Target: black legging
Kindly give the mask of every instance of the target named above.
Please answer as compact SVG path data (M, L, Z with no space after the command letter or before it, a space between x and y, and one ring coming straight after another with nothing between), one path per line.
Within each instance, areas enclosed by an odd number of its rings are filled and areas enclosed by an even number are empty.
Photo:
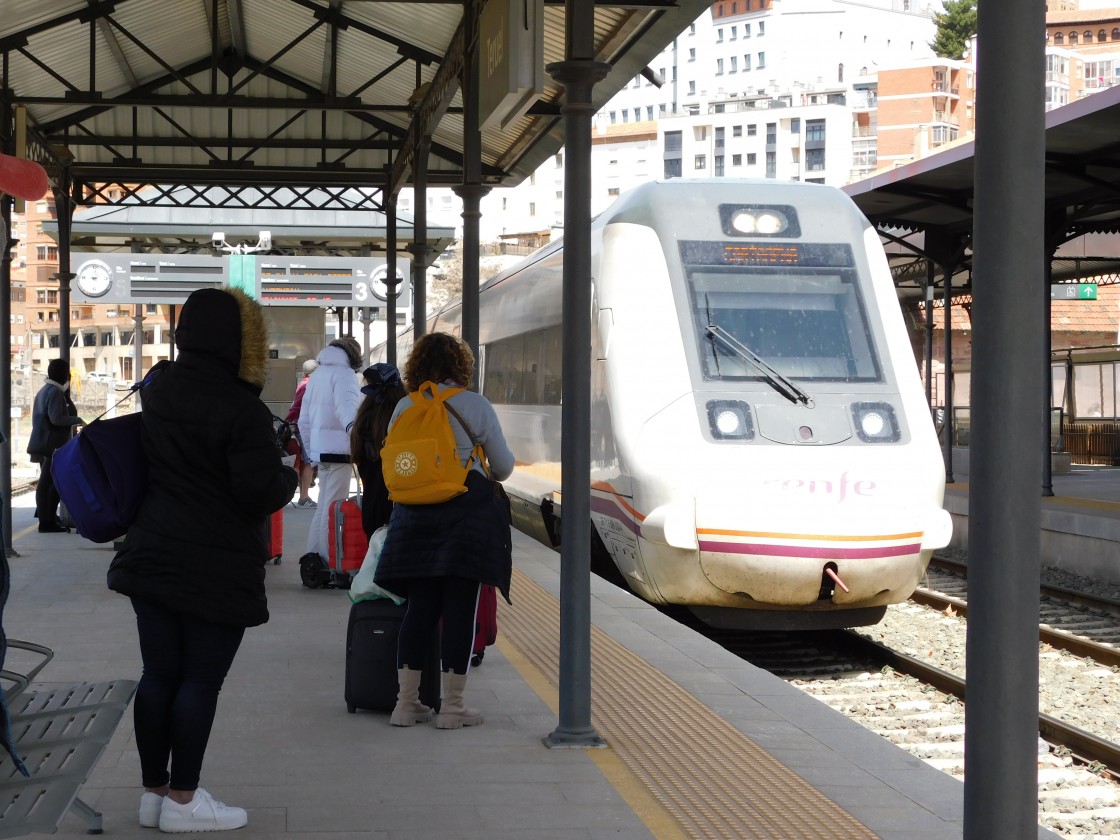
M176 790L195 790L198 786L203 759L214 719L219 692L244 635L243 627L214 624L167 610L133 597L144 668L135 696L134 719L137 747L141 762L142 784L149 788L158 788L165 784Z
M442 616L441 651L442 669L460 674L468 673L475 633L475 617L480 587L479 581L450 576L433 578L412 578L407 581L407 610L401 628L398 643L397 668L407 667L413 670L423 670L425 657L437 624Z

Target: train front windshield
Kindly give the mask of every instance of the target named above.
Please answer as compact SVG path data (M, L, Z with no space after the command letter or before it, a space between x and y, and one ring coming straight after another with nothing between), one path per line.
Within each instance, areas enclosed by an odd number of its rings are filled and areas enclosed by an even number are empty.
M696 337L705 380L763 379L766 375L750 357L754 355L786 378L807 381L878 381L881 374L851 249L846 245L750 245L743 243L684 242L681 249ZM734 340L718 340L721 333Z

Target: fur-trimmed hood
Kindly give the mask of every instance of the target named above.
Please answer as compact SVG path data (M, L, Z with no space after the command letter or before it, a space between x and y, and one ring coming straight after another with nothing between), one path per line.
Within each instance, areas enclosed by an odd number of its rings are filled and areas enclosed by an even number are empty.
M184 304L175 333L176 345L180 351L195 352L216 358L226 365L238 378L259 388L263 387L268 375L268 326L261 306L239 289L223 288L219 289L201 289L192 293Z

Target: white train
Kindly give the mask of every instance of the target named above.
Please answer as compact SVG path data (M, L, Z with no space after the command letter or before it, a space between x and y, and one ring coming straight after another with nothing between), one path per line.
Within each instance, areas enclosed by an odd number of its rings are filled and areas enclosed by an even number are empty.
M677 179L647 184L619 198L592 226L593 327L591 513L598 541L632 589L650 602L687 605L700 619L716 626L779 629L855 626L878 622L888 604L906 600L924 573L931 551L949 543L951 519L942 506L946 472L879 237L846 195L831 187L770 181ZM517 527L549 544L557 543L560 491L561 302L563 242L555 242L484 284L480 299L480 387L498 412L519 465L505 486L513 500ZM432 318L427 329L459 333L461 312L456 304Z

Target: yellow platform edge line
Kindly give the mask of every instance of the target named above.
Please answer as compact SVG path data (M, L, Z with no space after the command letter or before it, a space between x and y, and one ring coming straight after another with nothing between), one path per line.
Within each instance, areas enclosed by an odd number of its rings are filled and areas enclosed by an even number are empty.
M588 757L597 767L609 783L658 840L690 840L671 814L655 799L642 781L633 774L608 744L608 749L589 749L585 751ZM559 714L558 690L536 666L505 636L499 635L495 645L528 685L546 704L555 716Z

